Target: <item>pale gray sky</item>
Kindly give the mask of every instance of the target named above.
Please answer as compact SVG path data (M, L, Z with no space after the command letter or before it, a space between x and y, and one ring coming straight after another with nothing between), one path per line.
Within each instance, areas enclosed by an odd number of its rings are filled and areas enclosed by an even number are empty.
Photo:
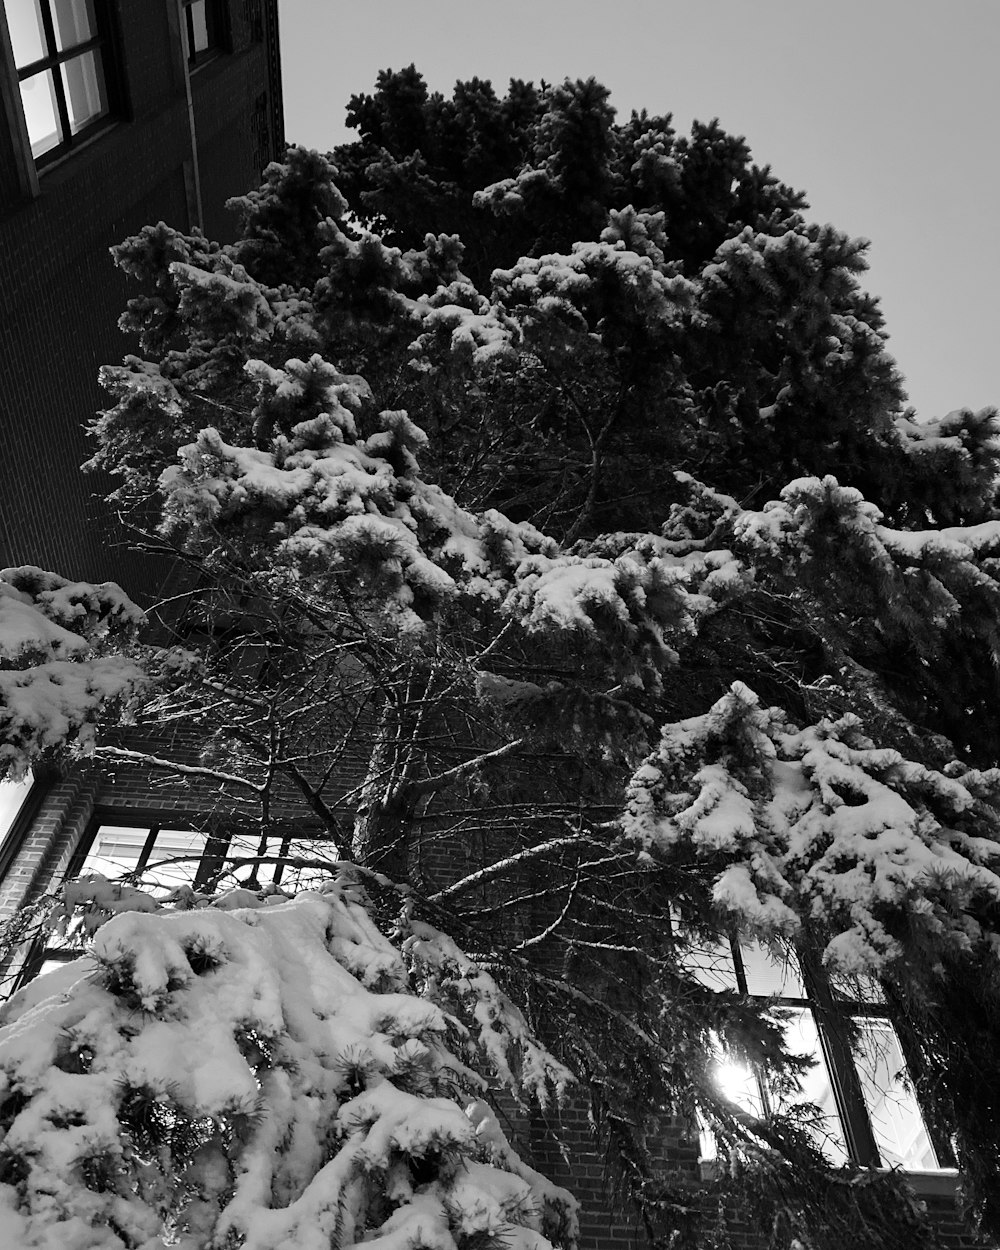
M280 0L287 139L324 150L353 136L342 123L350 94L372 90L378 70L416 64L432 89L449 94L457 78L488 77L502 94L510 77L554 81L595 76L609 87L620 116L635 108L672 113L679 131L716 115L730 132L745 135L757 160L809 196L811 217L872 241L867 288L881 297L895 355L920 418L933 417L960 406L1000 405L1000 153L998 149L1000 0L623 0L504 0L494 4L435 0Z

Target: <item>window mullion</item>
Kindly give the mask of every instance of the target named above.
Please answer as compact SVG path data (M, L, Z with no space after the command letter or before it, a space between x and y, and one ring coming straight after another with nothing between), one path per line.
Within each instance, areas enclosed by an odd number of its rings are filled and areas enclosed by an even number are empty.
M211 881L225 866L225 857L230 847L232 835L228 833L208 832L204 851L191 886L196 891L204 890Z
M63 77L58 64L59 56L51 7L49 0L41 0L39 7L47 49L46 63L51 74L61 133L58 147L68 144L71 137L70 119L63 81Z
M848 1152L855 1162L865 1167L880 1167L881 1160L869 1117L862 1087L855 1065L849 1030L842 1006L835 1000L824 975L811 958L803 957L801 961L804 978L813 1007L819 1036L841 1118Z
M54 25L49 0L41 0L39 7L47 50L46 60L50 61L55 59L58 54Z
M134 871L138 874L144 871L151 857L157 837L160 831L160 825L153 825L150 830L137 861L136 867Z
M60 65L77 58L86 52L102 48L103 40L100 34L96 34L85 41L66 49L56 54L55 59L56 63Z

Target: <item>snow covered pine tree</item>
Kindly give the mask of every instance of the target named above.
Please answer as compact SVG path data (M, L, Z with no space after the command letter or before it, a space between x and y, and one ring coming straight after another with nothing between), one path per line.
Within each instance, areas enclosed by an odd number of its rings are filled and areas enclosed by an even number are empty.
M323 888L291 900L226 862L206 890L158 897L95 879L67 886L61 916L93 934L87 957L14 997L0 1041L3 1227L15 1246L427 1247L572 1244L573 1203L517 1160L484 1100L499 1086L539 1097L579 1076L656 1245L732 1245L726 1211L754 1219L762 1245L918 1247L934 1239L901 1175L885 1171L872 1130L846 1129L842 1168L831 1168L829 1120L795 1096L804 1063L773 1000L707 976L723 949L801 966L822 1035L849 1058L853 1027L836 1003L872 992L894 1025L942 1157L954 1148L984 1228L1000 1232L997 927L1000 782L996 678L1000 520L993 498L1000 444L992 411L919 424L907 409L874 301L860 290L864 245L804 219L805 199L750 163L748 147L712 123L678 139L667 117L634 116L619 126L600 85L459 84L452 100L430 95L411 67L349 106L361 138L327 158L295 148L238 202L240 239L224 246L158 224L116 249L118 264L147 287L124 317L143 353L104 371L115 405L95 421L96 464L119 475L122 509L161 518L151 541L187 568L156 616L157 644L114 640L137 617L115 589L74 587L23 569L3 575L22 630L4 650L8 766L16 770L66 738L109 762L184 773L185 763L91 731L103 701L147 727L180 724L205 747L198 773L254 799L264 847L281 786L337 853ZM721 1167L702 1193L685 1187L650 1147L663 1117L699 1115L712 1132ZM23 692L56 662L81 665L83 699L29 713ZM748 1063L760 1078L756 1104L719 1089L719 1054ZM483 866L442 872L426 850L476 841ZM347 748L368 760L364 784L345 794L336 781Z

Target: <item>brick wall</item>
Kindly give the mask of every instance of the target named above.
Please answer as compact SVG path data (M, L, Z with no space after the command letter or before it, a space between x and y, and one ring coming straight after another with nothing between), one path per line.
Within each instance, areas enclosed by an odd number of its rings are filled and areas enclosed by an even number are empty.
M169 0L118 4L125 77L126 117L56 165L39 173L40 196L26 199L18 185L7 127L0 124L0 418L7 443L0 471L0 566L33 562L73 578L119 581L140 600L151 596L165 570L125 551L123 534L102 499L107 484L80 475L77 468L92 452L80 428L106 400L97 383L97 368L136 348L118 332L117 322L130 292L109 259L108 247L160 219L188 229L191 140L183 62ZM191 75L195 110L205 138L203 200L207 225L233 231L222 201L257 184L262 154L261 137L274 139L273 130L254 129L253 115L262 93L270 110L281 88L271 83L277 49L252 38L251 4L233 0L233 49Z

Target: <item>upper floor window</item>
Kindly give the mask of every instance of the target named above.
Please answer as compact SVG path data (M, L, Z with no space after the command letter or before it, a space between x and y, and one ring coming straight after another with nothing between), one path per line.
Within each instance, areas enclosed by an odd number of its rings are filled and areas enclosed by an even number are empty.
M40 165L65 152L113 112L112 49L104 0L3 0L32 156Z
M184 12L184 30L185 48L189 64L193 66L199 64L221 48L224 41L224 16L219 0L182 0Z
M727 942L697 952L686 962L697 979L710 988L730 990L752 997L766 998L779 1009L788 1051L813 1060L794 1101L812 1104L817 1113L811 1129L828 1159L837 1167L851 1161L862 1166L898 1167L911 1172L935 1171L951 1166L950 1142L933 1142L910 1082L900 1041L887 1012L879 985L869 981L831 980L821 972L812 974L793 957L781 960L760 944ZM715 1068L718 1087L731 1100L758 1117L786 1109L791 1100L787 1093L776 1093L764 1069L755 1070L720 1056Z

